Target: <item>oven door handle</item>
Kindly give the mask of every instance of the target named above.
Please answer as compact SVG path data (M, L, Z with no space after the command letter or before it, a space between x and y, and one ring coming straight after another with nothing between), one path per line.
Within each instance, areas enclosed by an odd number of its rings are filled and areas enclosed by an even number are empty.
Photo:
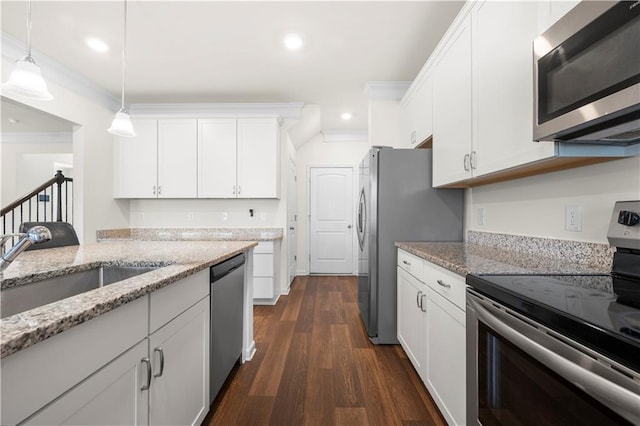
M499 333L505 338L546 366L623 417L635 424L640 424L640 395L622 387L590 371L552 351L522 334L508 323L520 321L515 318L506 317L502 319L497 317L486 307L474 297L468 295L467 300L479 319Z

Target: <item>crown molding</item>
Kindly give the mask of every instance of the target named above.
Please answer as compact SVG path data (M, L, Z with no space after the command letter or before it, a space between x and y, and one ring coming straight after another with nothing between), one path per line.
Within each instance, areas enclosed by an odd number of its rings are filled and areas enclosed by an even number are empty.
M322 133L324 142L368 142L368 134L366 129L354 129L352 130L346 129L342 130L323 130Z
M73 143L73 132L2 132L2 144L21 143L19 144L32 143Z
M302 117L303 102L291 102L287 103L167 103L145 104L131 104L128 112L132 115L146 115L159 116L157 115L200 117L213 116L217 117L222 116L273 116L282 119L298 119Z
M399 101L405 94L412 82L410 81L370 81L365 84L364 93L368 96L369 100L392 101Z
M107 108L115 111L120 109L120 98L114 96L108 91L86 77L66 67L54 59L53 59L32 48L32 55L40 67L42 74L46 81L51 81L95 102ZM10 34L3 32L1 33L2 53L3 60L7 60L13 62L25 56L26 50L26 45Z

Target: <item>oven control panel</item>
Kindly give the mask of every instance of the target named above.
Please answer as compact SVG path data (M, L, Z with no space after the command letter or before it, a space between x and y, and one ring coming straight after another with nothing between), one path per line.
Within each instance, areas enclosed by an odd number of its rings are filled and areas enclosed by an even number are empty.
M608 239L611 246L622 248L636 249L640 250L640 201L620 201L615 203L608 232Z

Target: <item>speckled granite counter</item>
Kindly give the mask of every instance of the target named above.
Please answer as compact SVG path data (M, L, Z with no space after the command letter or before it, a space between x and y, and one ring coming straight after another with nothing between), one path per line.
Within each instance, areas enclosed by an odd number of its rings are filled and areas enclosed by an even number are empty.
M611 270L610 259L602 259L598 262L581 262L570 257L555 257L539 255L474 243L450 242L397 242L396 246L408 252L463 276L469 273L480 274L608 274Z
M161 241L115 241L95 244L23 252L5 272L0 282L2 288L17 286L44 279L93 268L102 265L163 266L156 270L21 313L0 320L0 354L2 358L30 346L150 293L256 246L257 242L237 241Z
M204 240L215 241L268 241L279 240L283 238L283 228L129 228L125 229L101 230L97 231L97 241L130 240L171 241L183 240L196 241Z

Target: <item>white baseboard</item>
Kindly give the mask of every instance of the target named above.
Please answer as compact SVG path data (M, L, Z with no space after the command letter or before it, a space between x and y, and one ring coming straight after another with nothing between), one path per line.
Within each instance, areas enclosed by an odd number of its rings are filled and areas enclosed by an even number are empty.
M245 350L243 358L242 363L249 361L251 361L256 352L256 347L255 340L252 340L251 345L247 348Z

